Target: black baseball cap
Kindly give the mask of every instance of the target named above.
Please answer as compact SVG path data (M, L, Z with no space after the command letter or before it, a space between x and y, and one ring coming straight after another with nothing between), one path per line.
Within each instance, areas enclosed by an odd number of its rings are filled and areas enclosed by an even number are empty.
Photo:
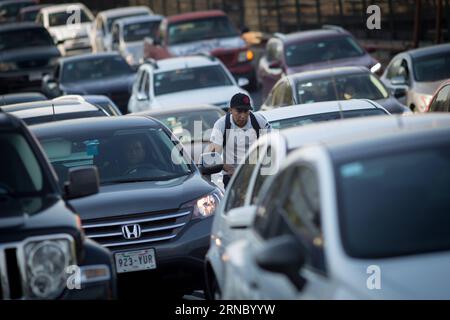
M245 94L241 93L236 93L231 99L230 104L230 108L235 108L241 110L253 110L252 106L251 105L251 100L249 96Z

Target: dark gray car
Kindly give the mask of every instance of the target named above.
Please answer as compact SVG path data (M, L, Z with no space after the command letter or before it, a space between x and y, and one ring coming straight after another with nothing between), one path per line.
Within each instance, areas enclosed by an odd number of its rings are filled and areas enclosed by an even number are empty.
M378 78L366 68L362 67L339 67L314 71L297 73L283 78L279 80L269 94L261 109L268 110L279 107L301 104L328 101L358 99L368 99L377 102L392 114L410 112L408 108L400 103L386 88Z

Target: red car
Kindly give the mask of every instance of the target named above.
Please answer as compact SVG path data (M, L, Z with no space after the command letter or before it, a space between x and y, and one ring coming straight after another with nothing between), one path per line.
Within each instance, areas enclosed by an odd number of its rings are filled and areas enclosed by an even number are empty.
M441 85L433 96L433 97L429 105L428 104L427 112L450 112L450 80L447 80Z
M281 34L277 33L267 42L265 55L260 59L258 69L258 77L262 87L263 100L265 98L273 86L282 76L307 71L336 67L349 66L360 66L365 67L375 73L381 70L381 64L376 60L356 42L355 38L347 31L342 28L335 26L325 26L321 29L297 32L288 34Z
M184 56L202 53L206 53L216 57L226 66L236 79L243 78L247 79L250 87L254 87L256 83L255 71L252 62L255 54L249 49L246 43L241 37L239 31L233 26L231 22L223 11L215 10L209 10L176 15L165 18L162 22L158 39L147 39L144 45L144 57L157 60L177 56Z

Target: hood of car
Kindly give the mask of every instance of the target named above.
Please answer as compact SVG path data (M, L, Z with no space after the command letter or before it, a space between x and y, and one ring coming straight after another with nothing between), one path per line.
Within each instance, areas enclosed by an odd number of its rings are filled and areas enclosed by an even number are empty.
M26 62L38 60L49 59L59 57L60 53L56 46L51 45L49 46L45 46L33 47L31 51L30 48L24 48L9 50L2 50L0 53L0 62L13 62L26 61Z
M96 80L86 81L82 81L74 83L64 83L62 84L67 94L79 94L86 95L91 94L104 95L108 96L112 93L119 92L129 92L131 88L134 79L134 75L123 75L123 76L104 78Z
M154 107L174 107L204 104L213 104L222 107L229 104L231 97L239 91L248 95L246 91L236 86L221 86L219 87L214 87L195 90L183 91L175 93L157 96L154 102Z
M180 44L170 45L169 50L170 53L175 56L182 56L201 53L206 52L210 52L216 49L227 49L242 48L246 45L243 39L239 37L232 37L228 38L218 38L205 40L195 41L187 43Z
M89 22L85 22L87 23L82 23L78 26L80 27L75 26L65 25L61 26L57 26L48 28L49 31L52 36L58 41L70 39L87 37L91 28L92 24Z
M178 210L181 205L198 198L213 191L214 187L205 181L199 174L195 173L190 175L166 181L154 181L118 184L101 186L99 193L92 196L71 201L71 203L80 215L82 219L93 219L126 215L140 213L145 213L168 210Z
M300 72L317 70L320 69L324 69L336 67L355 66L360 66L365 67L369 69L378 62L372 58L369 54L364 54L363 56L350 58L345 59L333 60L325 62L316 63L299 66L288 67L286 71L287 74L292 74Z

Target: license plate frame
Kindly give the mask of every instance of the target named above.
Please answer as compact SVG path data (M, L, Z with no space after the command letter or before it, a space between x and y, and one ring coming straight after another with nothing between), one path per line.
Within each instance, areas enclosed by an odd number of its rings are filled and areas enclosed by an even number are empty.
M156 259L156 252L154 248L147 249L143 249L127 251L118 252L114 254L116 269L117 273L126 273L140 271L156 269L157 268Z

